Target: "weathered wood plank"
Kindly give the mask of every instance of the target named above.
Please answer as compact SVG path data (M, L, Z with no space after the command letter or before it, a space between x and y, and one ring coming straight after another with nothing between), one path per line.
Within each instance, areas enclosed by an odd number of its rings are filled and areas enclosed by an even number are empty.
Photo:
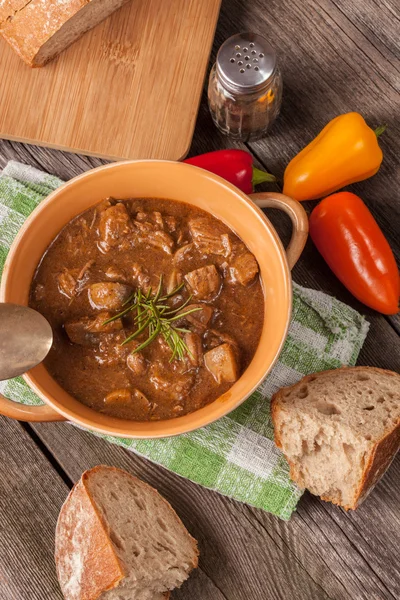
M395 331L400 335L400 314L398 314L390 317L389 316L390 322Z
M366 572L362 575L367 589L360 593L358 579L353 580L352 570L347 569L341 557L341 553L335 552L329 547L322 559L315 550L314 539L320 535L322 545L331 538L330 523L326 534L322 534L316 523L312 520L312 529L309 524L303 526L302 535L290 536L286 530L281 534L283 539L287 537L293 541L302 539L301 548L290 547L290 552L286 558L300 561L316 581L320 579L331 596L341 598L354 597L367 597L373 588ZM399 340L384 319L371 312L368 317L372 322L372 329L361 357L361 362L368 364L374 364L389 368L398 369L400 353L394 351ZM341 289L341 284L335 280L323 261L319 256L317 261L320 271L307 267L314 261L315 266L315 252L309 244L302 260L296 268L295 277L297 281L315 288L322 287L326 284L332 293L332 285L334 293L351 304L355 302L351 297L342 298L348 293ZM284 237L288 238L288 227L285 218L278 215L269 213L278 230L283 231ZM356 573L360 570L359 560L363 564L363 560L356 554L349 563L353 565L353 569ZM377 598L390 597L385 595L385 588L376 587ZM314 511L314 503L319 501L312 499L309 504L305 499L301 506L310 506ZM268 521L268 530L271 530L271 516L261 513ZM324 509L320 509L322 524L327 518ZM346 540L346 527L343 534L338 534L340 539ZM83 456L87 451L87 447L83 446L81 453ZM274 536L274 542L279 544L279 537ZM352 541L348 541L349 547L353 551ZM182 488L188 485L182 481ZM363 310L360 304L356 308ZM73 163L75 156L66 158L71 158ZM203 149L201 143L199 152ZM338 564L343 568L338 570ZM204 117L208 116L204 110ZM158 469L152 465L151 469ZM241 509L246 510L240 505Z
M0 168L3 168L9 160L15 160L35 167L46 171L61 178L66 180L78 175L85 171L106 163L106 161L93 157L83 156L51 149L14 142L7 140L0 140Z
M332 596L324 586L331 579L334 585L332 574L325 572L327 578L315 583L313 579L290 550L282 544L277 545L273 536L265 531L260 531L246 506L190 482L131 453L66 424L53 428L43 423L33 428L60 463L65 472L75 481L83 470L100 463L111 464L123 468L154 486L170 501L192 534L198 539L201 553L200 566L228 600L263 600L267 597L307 600L314 598L322 599ZM188 599L192 596L191 579L186 585ZM345 589L335 586L335 590L341 593ZM277 520L270 515L265 515L272 522Z
M69 492L69 488L29 435L19 423L0 417L0 544L0 598L6 600L62 600L62 595L57 582L54 560L54 536L56 523L59 511ZM198 569L191 579L190 597L194 600L225 600L225 596L205 573ZM188 598L186 587L174 594L176 600ZM10 448L19 449L10 454Z
M348 513L328 503L316 502L314 498L309 505L300 506L299 516L309 523L312 518L315 531L323 534L328 542L337 552L337 543L341 543L341 550L338 558L347 569L352 569L364 588L371 591L375 589L370 581L372 573L373 580L379 580L382 585L382 597L390 597L389 593L395 598L400 598L400 571L397 556L400 539L400 516L398 496L399 492L400 455L395 460L387 474L361 507L355 511ZM331 526L331 519L341 532L341 536L335 537L336 527ZM357 557L355 557L354 548L357 548ZM376 589L375 594L380 597Z
M64 424L35 425L36 431L72 479L77 479L83 469L101 462L122 466L156 486L175 506L189 528L199 539L202 552L201 570L173 597L180 598L228 600L279 598L387 599L400 597L400 579L397 556L400 517L398 508L400 459L396 459L388 473L358 512L347 514L306 494L297 512L289 524L188 482L142 459ZM281 178L288 161L335 115L352 110L360 111L372 126L385 121L390 125L381 142L385 158L379 175L349 188L365 200L400 259L399 229L400 213L398 156L400 147L397 88L399 83L398 10L395 0L356 0L350 4L342 0L307 0L297 4L289 0L255 0L245 9L241 0L224 0L213 49L213 58L222 41L238 31L253 30L269 37L280 54L285 86L282 112L269 137L249 147L263 164ZM293 272L294 281L334 295L366 315L372 326L359 358L359 364L369 364L400 371L399 316L389 321L358 303L337 280L309 241L302 257ZM10 159L28 163L67 179L106 161L0 140L0 169ZM220 148L237 146L213 127L204 94L190 155ZM24 527L14 522L20 514L12 501L15 519L4 519L11 536L20 536L17 547L22 545L29 518L25 517ZM30 564L50 586L54 572L43 566L41 552L30 555ZM273 210L267 213L287 243L290 230L288 219ZM26 595L24 586L13 593L18 600L58 597L53 593L41 595L33 583L33 592ZM45 464L42 457L35 461L34 474ZM15 559L11 543L6 552L6 560ZM12 454L7 460L21 468L20 461ZM22 435L22 447L27 444L25 431L18 430ZM47 480L47 476L39 472L37 481ZM52 491L44 502L54 503ZM311 210L315 203L306 203L306 209ZM19 436L12 439L19 448ZM48 534L40 537L52 543ZM30 585L29 577L20 586ZM27 512L32 503L24 503Z
M255 0L246 20L247 28L256 29L268 36L276 47L281 58L284 81L284 96L281 114L268 137L250 146L275 174L281 177L289 160L317 134L330 119L341 113L352 111L360 112L372 127L385 122L389 127L380 141L384 154L384 161L378 174L369 180L352 185L350 189L364 199L388 238L398 258L400 254L398 235L400 212L398 155L400 134L398 115L398 58L395 54L396 19L387 17L385 21L389 32L386 36L388 46L383 55L376 39L384 29L380 11L371 1L357 0L351 3L337 2L339 9L331 0L307 1L295 4L289 0L272 0L266 9L264 0ZM241 9L232 1L231 15ZM367 19L370 25L361 27L361 19ZM369 33L373 21L375 34ZM347 16L348 11L358 27ZM395 9L395 2L390 5Z
M344 0L332 0L345 17L348 23L355 26L350 35L356 43L358 38L364 52L368 53L373 50L365 42L366 38L379 54L374 53L370 59L375 62L381 75L387 79L390 72L390 81L394 88L399 89L400 57L398 34L398 27L400 23L399 4L392 0L367 0L349 3ZM334 15L333 7L330 7L330 15ZM359 39L356 30L364 37Z
M189 582L184 584L180 589L174 591L171 595L171 600L230 600L230 599L226 597L218 587L216 583L211 580L200 567L191 573Z
M325 547L327 557L335 562L337 576L346 578L345 572L351 570L360 583L360 589L365 589L371 598L390 597L398 598L400 593L400 574L396 554L400 539L400 515L398 499L399 490L400 456L398 456L385 476L361 507L355 511L347 512L328 503L324 503L308 494L294 517L297 522L302 521L309 530L314 544Z
M53 556L54 546L54 534L58 513L69 491L66 485L29 436L18 423L1 417L0 424L0 598L7 600L63 600L57 581Z
M297 586L295 599L312 597L310 590L305 591L302 568L307 571L316 585L320 586L319 597L368 599L373 598L380 599L397 597L390 592L397 589L400 581L396 574L396 541L393 537L393 529L400 518L395 504L400 490L396 478L400 460L396 461L386 479L380 483L369 500L361 508L359 514L347 514L308 495L303 497L298 511L288 524L263 511L254 509L187 481L144 459L94 437L67 424L35 424L34 429L71 478L76 479L82 470L101 462L122 467L152 484L172 503L190 530L199 540L202 554L201 567L218 586L227 598L236 600L271 597L289 598L293 591L291 585ZM383 567L385 575L374 572L381 556L385 556ZM388 546L383 555L376 545L379 537L379 544ZM379 517L379 506L384 509ZM352 523L357 518L357 529ZM387 537L392 540L386 545ZM374 567L369 567L369 559Z

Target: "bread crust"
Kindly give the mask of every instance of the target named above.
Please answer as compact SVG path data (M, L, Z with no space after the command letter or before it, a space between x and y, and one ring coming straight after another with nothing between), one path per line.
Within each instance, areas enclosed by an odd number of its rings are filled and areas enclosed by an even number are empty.
M357 508L373 488L387 469L395 456L400 447L400 419L392 429L385 431L384 435L379 441L375 443L368 457L368 460L364 468L361 480L351 504L344 505L328 496L321 496L321 499L341 506L346 510L353 510ZM395 372L374 367L343 367L331 370L319 372L305 376L298 382L291 386L283 387L274 394L271 400L271 415L274 426L274 436L277 447L283 449L282 441L277 426L279 412L285 409L281 406L281 401L287 392L293 391L323 375L340 374L341 372L352 373L363 371L379 373L398 378L400 383L400 375ZM293 481L297 483L297 472L294 464L285 456L290 468L290 476Z
M82 478L72 489L60 512L56 527L55 550L55 559L57 574L61 589L66 600L96 600L102 592L116 587L125 576L125 572L115 552L100 514L92 501ZM83 542L88 545L85 555L85 565L83 569L81 549L77 545ZM82 533L78 530L82 526ZM78 537L73 537L74 532Z
M37 54L44 45L48 41L60 30L63 25L92 0L71 0L62 3L52 2L43 2L43 0L10 0L0 13L0 32L21 58L31 67L39 67L45 65L35 62Z
M126 575L123 565L114 551L114 547L108 534L108 525L104 522L103 517L98 511L88 488L88 480L95 472L107 470L113 471L134 481L136 485L146 489L149 494L156 495L168 508L177 524L184 527L181 520L172 507L156 490L146 483L119 468L102 465L98 465L82 474L81 478L71 491L61 510L56 527L56 548L55 557L57 573L61 588L66 600L97 600L102 593L117 586L123 580ZM66 584L66 566L70 565L72 531L75 522L71 523L71 517L75 520L76 509L82 502L81 509L91 514L93 518L85 529L85 541L90 543L89 551L85 557L85 567L82 572L84 576L78 594L71 595ZM186 533L193 545L192 568L197 568L199 554L196 541L186 530ZM165 596L166 600L169 599L170 592L166 591Z
M363 477L355 496L354 503L350 506L344 506L346 510L357 508L373 488L390 465L400 447L400 420L396 426L383 437L379 442L375 444L363 473Z

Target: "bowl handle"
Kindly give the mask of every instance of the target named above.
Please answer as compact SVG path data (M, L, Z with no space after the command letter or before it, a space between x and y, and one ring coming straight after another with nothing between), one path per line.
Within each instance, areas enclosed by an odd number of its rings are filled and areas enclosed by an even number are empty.
M251 200L260 208L275 208L284 211L290 218L292 222L293 230L292 236L289 244L286 250L288 265L291 270L298 260L304 248L308 235L309 230L307 213L299 202L281 193L269 192L255 193L250 195Z
M35 422L39 422L62 421L66 420L63 416L46 404L37 406L27 405L12 401L6 398L0 393L0 414L20 421Z

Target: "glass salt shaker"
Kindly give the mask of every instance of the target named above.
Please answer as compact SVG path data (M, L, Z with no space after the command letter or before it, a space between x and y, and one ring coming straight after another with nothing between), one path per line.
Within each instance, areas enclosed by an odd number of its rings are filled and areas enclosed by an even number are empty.
M253 141L264 137L280 110L282 95L282 78L278 65L275 51L266 39L259 35L252 33L242 33L233 36L224 42L218 52L216 62L211 71L209 80L208 95L209 108L214 122L220 131L234 139L245 141Z

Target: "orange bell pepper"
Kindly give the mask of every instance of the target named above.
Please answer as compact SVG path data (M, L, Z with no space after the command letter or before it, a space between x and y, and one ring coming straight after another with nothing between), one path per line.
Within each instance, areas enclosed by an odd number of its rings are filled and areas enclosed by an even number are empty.
M400 285L399 273L393 253L379 226L363 201L357 195L347 192L340 192L323 199L312 212L309 221L310 235L317 248L334 273L355 297L368 306L384 314L394 314L398 312Z
M319 199L352 183L364 180L372 176L379 170L383 157L377 138L386 128L381 127L374 131L366 123L363 117L354 111L337 117L327 124L317 137L296 156L288 165L285 171L283 193L299 201Z

